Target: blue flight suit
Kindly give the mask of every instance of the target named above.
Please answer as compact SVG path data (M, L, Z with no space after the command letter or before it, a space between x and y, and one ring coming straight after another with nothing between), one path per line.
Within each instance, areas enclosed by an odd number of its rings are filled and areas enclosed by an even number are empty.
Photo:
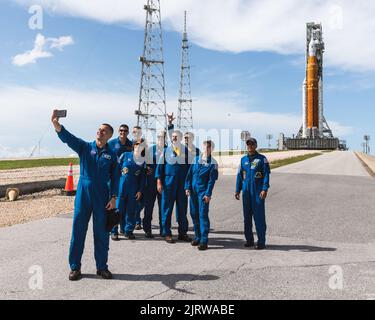
M256 152L253 156L249 155L242 157L240 166L238 171L236 185L236 192L238 193L242 191L243 195L242 196L244 221L244 229L245 237L247 242L254 242L252 230L252 218L254 218L255 225L258 238L258 245L265 245L266 241L266 230L265 207L265 201L260 198L261 191L268 191L269 187L269 183L270 167L267 158L263 155Z
M141 200L138 201L135 208L135 224L137 225L141 225L142 221L141 216L141 212L144 207L144 197L142 196ZM132 142L131 140L132 145L137 141L133 139ZM143 139L142 137L141 139Z
M131 141L127 138L125 144L122 144L119 138L114 138L108 142L109 146L116 154L118 158L125 152L131 152L133 147L133 142Z
M106 230L106 207L111 197L117 195L118 187L118 169L117 158L114 152L109 148L108 144L102 149L97 148L96 141L90 143L82 140L69 133L62 125L62 129L58 136L62 142L67 143L69 147L79 154L80 162L80 174L75 201L74 214L69 256L69 262L71 270L80 270L81 266L81 260L83 252L88 225L92 213L93 215L94 252L97 270L107 270L107 266L109 246L109 234Z
M218 166L216 160L210 156L204 161L201 156L197 158L196 163L191 165L186 178L185 189L190 191L190 213L194 224L195 240L201 244L208 244L208 234L210 229L209 210L209 205L203 199L204 196L211 197L215 182L218 178Z
M120 224L120 229L123 233L130 234L134 232L136 209L138 202L135 197L137 192L144 192L145 179L144 158L134 159L134 152L125 152L118 159L121 171L121 175L119 185L119 189L116 207L120 212L122 216ZM116 225L112 230L112 234L118 234L118 228Z
M165 146L162 151L158 150L157 145L153 145L147 149L146 158L146 181L144 197L143 196L144 204L144 209L143 230L147 233L151 233L151 224L154 205L157 198L157 202L158 201L159 219L160 234L164 233L163 232L162 221L161 200L161 196L157 190L157 180L155 177L155 173L157 165L165 149Z
M180 236L186 235L188 231L187 208L187 199L184 188L186 176L189 168L188 161L188 150L182 143L179 147L181 151L179 155L174 151L172 146L168 146L165 150L156 168L155 178L161 180L163 185L162 200L161 208L162 212L163 236L171 236L171 219L174 203L176 203L176 217L178 224L178 232Z

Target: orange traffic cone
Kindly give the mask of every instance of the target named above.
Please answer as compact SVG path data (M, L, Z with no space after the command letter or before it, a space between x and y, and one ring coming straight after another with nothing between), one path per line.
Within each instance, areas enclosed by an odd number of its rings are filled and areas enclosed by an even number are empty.
M76 190L74 190L73 172L73 164L71 163L69 163L69 170L68 175L65 186L65 189L62 190L62 194L68 196L73 196L76 194Z

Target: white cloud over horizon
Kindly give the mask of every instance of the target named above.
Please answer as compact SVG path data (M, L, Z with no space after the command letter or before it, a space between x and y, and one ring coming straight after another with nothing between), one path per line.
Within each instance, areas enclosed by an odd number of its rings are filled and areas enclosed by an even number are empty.
M234 0L220 1L219 5L217 0L161 0L163 24L165 29L174 31L181 32L183 24L183 11L188 10L188 30L191 40L198 45L207 49L232 52L236 53L248 51L266 51L284 54L304 54L305 46L305 23L311 21L322 22L326 46L325 61L327 66L332 66L351 71L362 71L375 70L375 44L372 40L375 29L375 1L369 0L354 1L346 0L330 0L326 1L316 0L307 1L291 0ZM139 28L144 28L145 12L141 9L146 1L132 0L82 0L78 1L68 0L15 0L18 4L27 5L40 4L51 13L84 18L99 21L103 23L127 23Z
M61 52L65 46L71 45L75 42L71 36L64 36L57 38L46 38L43 34L38 33L34 42L34 46L31 50L24 52L26 53L19 54L13 57L12 62L15 66L22 67L31 64L35 64L39 59L44 58L49 58L54 55L49 50L53 49L57 49Z
M82 138L89 141L94 139L97 127L101 123L105 122L110 123L116 128L124 122L131 126L136 125L136 118L134 114L134 106L138 99L137 95L109 92L81 91L73 89L64 89L49 87L0 87L0 106L2 113L0 120L0 126L2 130L0 134L0 158L27 157L43 135L41 156L68 155L72 153L68 148L58 141L50 122L50 115L53 109L63 107L68 109L68 117L62 121L73 133ZM194 110L199 110L199 117L194 115L194 125L197 130L202 129L206 130L211 129L218 130L222 129L243 130L248 130L261 141L266 133L273 133L275 140L279 132L290 134L296 133L299 128L301 115L292 114L282 114L262 112L257 111L255 107L251 105L251 110L241 102L229 95L218 102L216 95L208 95L199 99L194 105ZM329 123L336 135L351 135L355 129L333 121ZM170 97L169 101L176 101L177 98ZM177 112L168 107L168 112Z

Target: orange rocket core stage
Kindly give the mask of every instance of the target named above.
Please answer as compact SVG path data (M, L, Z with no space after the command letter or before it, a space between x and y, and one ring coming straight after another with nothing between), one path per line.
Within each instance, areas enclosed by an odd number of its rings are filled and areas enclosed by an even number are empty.
M319 124L319 103L318 98L319 100L318 87L319 83L318 74L318 67L317 60L315 56L308 56L307 77L307 84L306 82L307 88L307 128L311 129L314 127L318 128Z

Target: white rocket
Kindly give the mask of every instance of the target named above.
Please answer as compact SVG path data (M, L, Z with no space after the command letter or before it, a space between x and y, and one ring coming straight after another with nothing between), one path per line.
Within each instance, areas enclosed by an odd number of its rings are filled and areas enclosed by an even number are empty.
M317 49L318 41L314 39L313 32L312 34L308 49L306 76L303 82L302 89L302 138L316 138L318 135L321 139L323 136L323 86L322 79L319 75L319 67L317 61Z

